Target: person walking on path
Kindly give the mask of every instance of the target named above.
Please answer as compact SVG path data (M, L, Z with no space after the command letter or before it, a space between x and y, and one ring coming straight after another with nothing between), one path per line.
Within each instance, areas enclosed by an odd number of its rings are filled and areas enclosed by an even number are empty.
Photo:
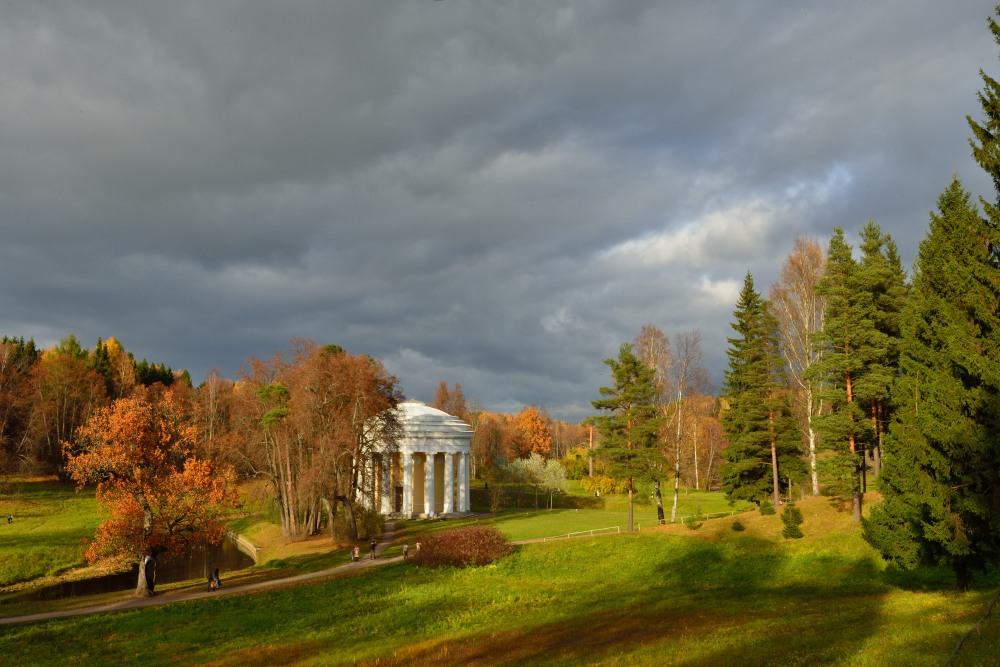
M404 543L403 548L403 556L404 560L408 560L408 543Z
M360 559L360 551L359 546L355 545L352 551L352 562L358 562Z
M373 561L376 557L376 548L377 544L375 540L376 539L372 539L370 543L370 555Z
M214 578L213 576L214 582L213 580L215 590L219 590L221 587L221 582L219 574L219 570L217 567L214 572Z

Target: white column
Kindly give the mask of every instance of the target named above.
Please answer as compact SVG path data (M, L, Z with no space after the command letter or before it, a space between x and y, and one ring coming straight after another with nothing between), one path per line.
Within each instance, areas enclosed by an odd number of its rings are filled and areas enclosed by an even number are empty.
M444 491L443 514L450 514L454 512L454 471L455 463L454 454L450 452L444 452Z
M413 457L411 452L405 452L402 454L403 460L403 501L402 512L406 517L413 513L412 501L413 491L413 482L412 478L413 468Z
M465 469L464 465L466 456L459 451L458 458L455 463L458 467L458 487L455 491L456 502L455 509L456 512L465 512L465 497L467 494L465 477L462 473Z
M427 452L425 455L425 483L424 496L425 514L429 515L434 511L435 505L435 491L434 484L435 480L434 461L435 456L433 452Z
M380 512L383 514L388 514L392 512L392 490L391 483L392 455L388 452L384 452L381 457L380 476L381 474L380 497Z
M374 470L374 463L370 457L362 458L361 471L358 482L360 503L365 509L371 509L373 505L373 485L370 480Z
M462 512L471 512L470 497L469 458L469 453L463 452L459 458L459 463L460 467L459 471L460 499L460 507Z

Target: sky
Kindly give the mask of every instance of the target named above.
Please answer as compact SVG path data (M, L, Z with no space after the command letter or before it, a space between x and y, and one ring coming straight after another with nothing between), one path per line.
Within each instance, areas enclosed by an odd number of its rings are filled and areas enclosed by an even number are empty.
M96 0L92 2L4 2L0 10L0 333L50 346L73 332L86 347L112 335L137 357L188 370L197 383L212 369L234 378L251 356L267 358L301 337L381 358L408 397L430 402L441 379L491 411L516 412L528 404L544 405L557 418L578 422L611 379L604 361L649 322L669 335L696 330L714 387L721 385L733 308L747 271L765 295L800 234L826 243L838 224L853 244L869 217L892 235L909 267L940 194L956 174L971 193L994 200L991 184L971 159L967 114L981 119L979 69L1000 78L999 52L986 25L993 2L954 0L675 2L627 0L398 0L325 2Z

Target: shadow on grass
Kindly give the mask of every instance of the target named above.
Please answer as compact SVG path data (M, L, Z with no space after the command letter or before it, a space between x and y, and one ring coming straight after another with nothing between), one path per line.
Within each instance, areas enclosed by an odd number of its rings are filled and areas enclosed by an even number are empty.
M182 654L181 664L433 664L474 665L526 663L692 665L940 664L953 644L954 625L927 622L955 612L949 601L929 596L917 604L894 597L895 582L867 552L790 553L780 543L742 534L708 541L652 533L528 546L488 568L431 570L398 563L311 585L100 617L53 622L0 633L0 651L46 640L34 664L47 664L85 655L95 664L112 657L104 637L115 632L118 642L136 646L127 664L160 664ZM876 636L901 629L911 630L931 659L921 662L891 652L904 648L902 641L887 635L884 660L870 659L865 652L882 643ZM399 523L399 538L417 537L417 523ZM154 627L162 640L155 645L142 641Z
M651 563L645 557L633 558L625 554L634 547L650 549L629 537L600 541L599 548L624 568L648 568L650 572L638 572L632 585L611 581L593 581L587 592L559 601L559 620L525 624L514 628L498 617L496 629L480 628L478 633L444 640L425 640L378 659L378 664L510 664L538 662L575 664L618 660L639 650L650 654L634 664L720 665L739 660L741 664L787 664L790 652L812 657L822 664L833 664L858 651L877 630L882 598L890 589L878 581L878 568L870 558L862 557L846 563L831 557L828 562L814 561L807 572L798 573L774 542L752 538L741 539L737 544L686 543L679 549L679 540L662 540L663 554ZM830 630L842 627L835 642L830 642Z

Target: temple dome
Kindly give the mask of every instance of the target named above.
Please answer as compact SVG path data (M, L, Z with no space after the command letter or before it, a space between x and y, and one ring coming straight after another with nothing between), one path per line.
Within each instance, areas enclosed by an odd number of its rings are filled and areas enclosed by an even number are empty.
M429 406L420 401L414 400L407 400L400 403L397 408L404 431L404 435L409 437L424 438L436 436L441 437L472 439L472 429L466 422L441 410Z

